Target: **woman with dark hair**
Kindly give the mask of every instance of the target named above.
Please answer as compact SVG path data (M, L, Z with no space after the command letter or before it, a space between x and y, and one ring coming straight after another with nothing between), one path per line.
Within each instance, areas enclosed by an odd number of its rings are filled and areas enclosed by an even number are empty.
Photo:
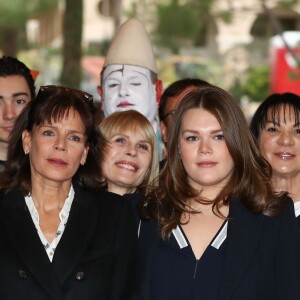
M17 120L10 140L7 163L0 175L0 299L130 299L134 281L136 239L133 218L129 208L117 195L98 191L101 181L101 172L99 168L101 160L100 150L103 142L94 119L95 113L91 95L79 90L53 86L43 86L35 99L28 104Z
M263 101L256 111L252 119L250 126L251 130L255 137L262 154L272 167L272 184L275 191L287 191L294 202L295 212L297 219L300 225L300 96L292 93L284 93L282 94L273 94Z
M290 200L285 193L274 194L270 185L270 168L261 156L255 144L242 111L229 94L218 87L210 86L189 92L182 100L175 112L166 166L161 175L159 187L149 194L142 206L144 219L140 227L141 289L142 298L154 300L163 299L181 300L208 299L246 300L269 299L294 299L300 282L299 267L299 246L294 238L297 234L297 224L292 220L293 208Z

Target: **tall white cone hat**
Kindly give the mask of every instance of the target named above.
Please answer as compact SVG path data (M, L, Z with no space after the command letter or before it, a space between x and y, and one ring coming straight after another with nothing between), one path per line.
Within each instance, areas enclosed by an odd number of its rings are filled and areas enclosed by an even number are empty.
M137 66L145 68L150 70L157 74L157 69L155 57L154 53L149 37L145 28L141 21L135 18L132 18L123 23L119 28L116 34L113 39L106 56L104 64L104 67L114 64L129 65Z

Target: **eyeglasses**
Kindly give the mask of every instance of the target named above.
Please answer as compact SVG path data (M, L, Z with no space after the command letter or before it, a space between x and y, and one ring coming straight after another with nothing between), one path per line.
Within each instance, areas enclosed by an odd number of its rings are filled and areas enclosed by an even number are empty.
M38 93L51 92L64 91L72 93L78 96L83 98L83 100L86 100L92 103L93 103L93 96L90 94L81 90L64 87L60 86L52 85L44 85L46 86L41 86Z
M172 110L170 111L164 115L163 116L162 118L163 120L166 119L169 115L173 117L173 116L175 112L175 110Z

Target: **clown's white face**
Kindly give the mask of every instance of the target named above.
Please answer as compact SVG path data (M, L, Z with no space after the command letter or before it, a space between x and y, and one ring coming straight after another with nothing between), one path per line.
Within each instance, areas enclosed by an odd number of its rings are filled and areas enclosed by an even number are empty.
M138 111L144 115L153 124L155 116L157 111L155 83L152 83L150 76L150 70L140 67L128 65L110 65L106 67L103 75L102 98L103 111L105 116L111 115L114 111L123 111L133 109Z

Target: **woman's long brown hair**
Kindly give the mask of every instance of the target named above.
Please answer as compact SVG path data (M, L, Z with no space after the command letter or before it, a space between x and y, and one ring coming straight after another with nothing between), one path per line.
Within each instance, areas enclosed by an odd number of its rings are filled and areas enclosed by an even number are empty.
M280 214L287 202L285 194L278 195L272 192L270 183L271 173L271 168L261 155L253 139L243 112L229 93L215 86L211 86L192 91L186 95L178 107L174 116L171 137L167 157L167 162L160 176L160 186L150 193L143 204L144 209L143 216L147 218L153 218L160 224L162 238L167 238L175 227L179 224L183 213L196 213L189 204L191 200L195 200L202 204L213 204L213 210L216 215L223 217L220 211L221 205L228 205L233 197L245 205L252 213L260 213L271 216ZM187 174L181 161L178 149L181 122L186 111L195 108L201 108L209 112L216 117L222 129L227 147L234 162L234 169L228 182L213 201L208 200L201 197L201 192L194 190L189 183Z

